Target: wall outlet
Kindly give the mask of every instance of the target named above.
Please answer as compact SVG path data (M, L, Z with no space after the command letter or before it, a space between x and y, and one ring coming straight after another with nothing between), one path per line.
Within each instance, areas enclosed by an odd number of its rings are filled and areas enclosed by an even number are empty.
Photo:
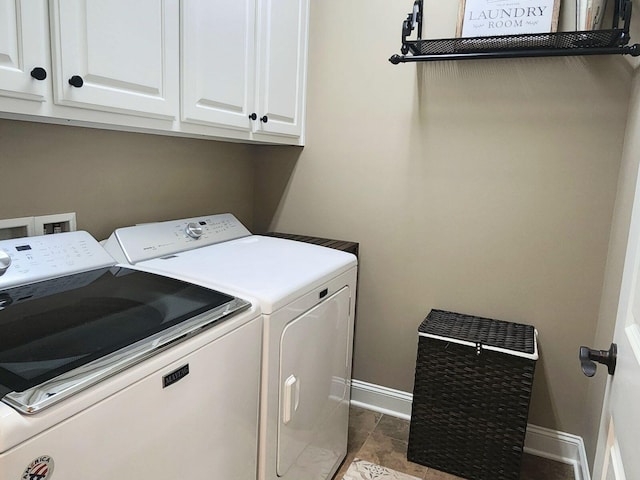
M35 235L34 217L19 217L21 218L5 219L0 220L0 240L12 239L13 238L18 238Z
M75 211L70 213L56 214L51 215L39 216L34 217L34 227L35 235L40 235L76 231L76 215Z

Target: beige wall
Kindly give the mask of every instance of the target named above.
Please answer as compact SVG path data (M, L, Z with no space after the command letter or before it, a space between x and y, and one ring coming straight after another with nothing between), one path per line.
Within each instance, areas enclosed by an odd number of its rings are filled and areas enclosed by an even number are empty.
M244 145L142 134L52 125L6 120L0 120L0 219L76 211L78 229L87 230L99 239L107 237L116 227L138 223L230 211L250 226L253 222L253 165L249 157L250 147Z
M418 324L432 307L534 324L538 328L541 359L537 367L530 421L535 424L578 434L585 430L585 400L590 381L580 371L577 355L579 345L591 345L595 336L630 88L630 66L619 57L494 60L391 65L386 58L399 51L401 23L412 6L410 1L360 0L355 1L326 0L312 3L307 126L307 145L303 151L274 147L262 149L256 175L256 227L360 241L361 267L354 358L354 378L406 391L412 391Z

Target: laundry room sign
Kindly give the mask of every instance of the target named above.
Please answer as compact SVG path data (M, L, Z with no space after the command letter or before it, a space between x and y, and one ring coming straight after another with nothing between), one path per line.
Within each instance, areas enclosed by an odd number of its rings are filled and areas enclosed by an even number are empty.
M547 33L556 31L561 0L461 0L459 19L457 27L457 37L479 37L536 33Z

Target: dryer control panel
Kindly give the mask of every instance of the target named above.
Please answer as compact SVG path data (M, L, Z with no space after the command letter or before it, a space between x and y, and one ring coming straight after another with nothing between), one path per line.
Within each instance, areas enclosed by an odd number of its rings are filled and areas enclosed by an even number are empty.
M144 224L117 229L104 244L105 249L118 261L122 263L135 264L142 261L158 258L201 247L249 236L251 232L232 214L219 214L215 215Z

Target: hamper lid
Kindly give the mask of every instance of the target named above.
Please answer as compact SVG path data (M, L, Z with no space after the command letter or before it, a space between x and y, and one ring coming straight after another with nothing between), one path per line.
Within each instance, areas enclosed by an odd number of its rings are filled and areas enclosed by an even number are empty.
M428 337L476 347L480 345L483 349L491 350L535 360L538 360L537 341L537 332L534 326L528 325L433 309L427 316L418 329L420 336Z

